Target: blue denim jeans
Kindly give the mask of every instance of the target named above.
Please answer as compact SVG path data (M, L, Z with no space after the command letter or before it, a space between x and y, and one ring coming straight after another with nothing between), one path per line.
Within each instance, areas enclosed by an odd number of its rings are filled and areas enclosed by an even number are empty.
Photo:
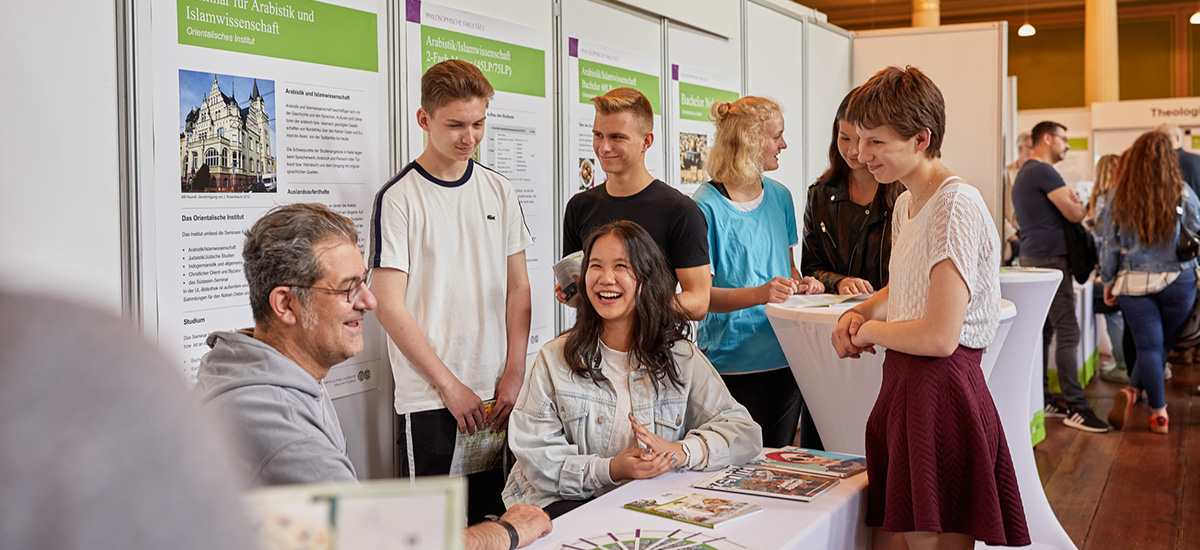
M1187 269L1169 286L1158 293L1144 296L1118 296L1118 304L1132 333L1137 353L1135 366L1128 386L1145 389L1151 408L1158 409L1165 407L1163 368L1165 359L1193 305L1196 293L1196 275L1194 270Z

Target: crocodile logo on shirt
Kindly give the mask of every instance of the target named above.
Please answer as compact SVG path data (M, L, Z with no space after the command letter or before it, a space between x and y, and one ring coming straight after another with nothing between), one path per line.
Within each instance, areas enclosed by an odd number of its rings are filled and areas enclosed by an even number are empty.
M490 214L489 214L485 217L489 220L494 220L496 219L494 215Z

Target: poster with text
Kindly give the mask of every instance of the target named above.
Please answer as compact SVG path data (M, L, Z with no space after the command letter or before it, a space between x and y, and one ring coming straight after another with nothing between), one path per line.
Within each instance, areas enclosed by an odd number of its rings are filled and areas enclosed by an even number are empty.
M711 107L714 102L733 102L740 96L734 90L738 88L736 79L687 67L673 64L671 86L676 101L674 106L677 142L672 142L670 157L673 161L671 183L680 191L689 196L693 194L700 185L710 179L705 169L709 149L713 144L715 128L711 118Z
M568 129L566 137L568 149L566 161L569 177L564 180L563 196L565 201L577 193L604 183L607 178L592 145L592 129L595 111L590 99L619 87L628 87L638 90L650 101L654 115L653 131L655 139L645 155L646 167L653 176L664 181L668 178L663 162L663 143L661 103L660 68L658 59L571 37L568 41L567 77Z
M426 134L415 120L420 98L420 78L429 67L449 59L465 60L477 66L496 91L488 106L485 132L474 157L476 161L507 177L514 185L528 229L534 237L534 244L525 251L531 287L532 311L528 353L533 353L553 337L553 283L552 267L556 260L553 248L554 226L551 147L552 107L548 94L546 53L549 37L538 29L428 2L406 0L407 108L404 116L409 117L408 150L410 160L418 158L425 148Z
M374 0L343 0L333 3L304 0L158 0L152 5L154 165L152 194L155 224L155 278L158 342L188 379L194 381L201 357L209 350L205 340L210 333L254 326L241 254L245 231L273 206L316 201L352 219L358 225L360 250L365 246L370 202L383 177L379 68L381 25ZM364 352L334 367L324 381L331 396L338 397L377 387L385 370L380 329L370 313L363 324Z

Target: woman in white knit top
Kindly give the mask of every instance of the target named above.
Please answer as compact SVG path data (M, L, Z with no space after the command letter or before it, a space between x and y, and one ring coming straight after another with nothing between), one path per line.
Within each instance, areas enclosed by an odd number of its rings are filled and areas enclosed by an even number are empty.
M1000 422L980 368L983 349L991 343L999 323L999 236L979 192L953 173L939 158L945 125L944 100L935 84L917 69L890 67L877 74L852 95L846 116L860 136L859 158L880 183L899 181L907 190L895 202L889 284L866 302L844 313L831 338L840 357L859 357L862 352L874 353L876 344L887 349L882 386L867 426L866 447L869 487L867 523L875 528L873 548L972 548L977 539L992 545L1022 546L1030 543L1016 480Z

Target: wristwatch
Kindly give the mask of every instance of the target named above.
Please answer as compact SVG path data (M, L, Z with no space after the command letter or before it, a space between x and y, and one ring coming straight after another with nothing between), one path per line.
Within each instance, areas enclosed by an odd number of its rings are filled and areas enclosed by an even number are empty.
M504 527L509 534L510 542L509 550L514 550L518 547L519 539L519 535L517 529L512 524L496 515L486 515L484 520L494 522Z

